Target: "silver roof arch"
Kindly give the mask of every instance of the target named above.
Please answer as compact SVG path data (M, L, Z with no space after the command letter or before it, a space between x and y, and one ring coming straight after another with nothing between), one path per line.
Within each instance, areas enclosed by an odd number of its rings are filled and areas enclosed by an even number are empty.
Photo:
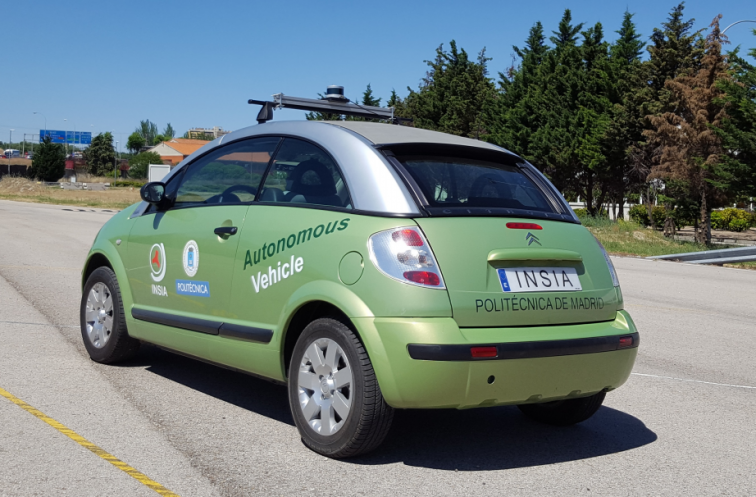
M434 143L459 145L487 149L512 154L507 150L488 143L438 132L388 124L351 121L279 121L255 125L232 132L209 143L190 155L176 167L164 181L176 173L195 158L223 144L250 137L268 135L297 137L314 142L331 154L340 167L350 191L354 208L361 211L394 215L419 215L421 211L399 175L382 154L376 150L375 146L404 143Z

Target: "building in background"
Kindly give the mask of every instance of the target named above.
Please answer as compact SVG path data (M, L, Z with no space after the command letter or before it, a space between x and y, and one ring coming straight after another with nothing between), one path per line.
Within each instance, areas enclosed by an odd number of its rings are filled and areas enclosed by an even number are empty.
M212 128L193 128L187 131L187 138L190 139L204 138L207 137L213 139L215 139L226 134L230 133L230 131L223 130L222 128L217 126Z
M163 142L148 149L147 151L157 153L161 158L164 164L171 164L173 167L183 160L188 156L209 142L205 140L174 138L168 141Z

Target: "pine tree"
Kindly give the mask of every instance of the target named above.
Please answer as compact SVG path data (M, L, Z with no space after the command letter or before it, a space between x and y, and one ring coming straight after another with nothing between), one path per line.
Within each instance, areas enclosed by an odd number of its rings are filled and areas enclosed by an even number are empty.
M484 123L483 111L494 94L494 85L488 76L487 64L490 59L485 56L485 48L478 53L477 61L470 60L465 49L458 50L456 42L452 40L449 51L445 51L442 44L437 50L435 60L425 62L430 68L417 91L408 88L409 94L404 102L406 106L404 116L412 118L416 127L430 129L467 137L478 138L487 133Z
M507 73L499 73L499 88L495 98L490 100L484 110L486 125L490 132L487 140L513 150L527 158L532 156L529 148L532 138L532 133L541 125L540 110L536 105L534 94L540 84L540 77L539 69L550 49L546 44L542 24L538 21L530 30L523 49L514 45L513 50L522 59L518 68L511 67Z
M704 44L699 31L692 32L695 19L684 20L684 1L672 9L666 22L662 23L662 29L655 28L650 39L651 43L647 48L650 57L631 78L637 84L626 96L631 115L638 113L644 117L643 121L644 131L652 130L651 118L674 110L676 104L674 96L666 86L666 82L679 76L697 70L704 50ZM631 178L639 178L637 188L642 184L645 191L644 197L652 227L656 227L651 215L657 182L653 184L647 180L652 168L659 160L661 152L660 144L649 139L646 134L643 140L639 139L631 146L629 153ZM676 198L666 195L675 204L688 204L690 199Z
M89 147L84 151L84 155L89 173L96 176L108 176L114 171L115 165L115 151L113 145L113 138L110 132L106 132L97 135L92 141Z
M719 26L720 14L711 22L711 31L706 38L705 50L700 69L692 75L685 72L665 83L665 87L677 104L674 112L668 112L650 118L653 128L644 132L650 141L660 143L661 153L658 164L654 166L650 178L681 180L687 184L691 197L698 199L700 211L697 224L696 239L699 243L710 243L711 239L709 215L713 207L722 205L732 193L732 182L738 180L726 166L721 137L715 130L722 127L723 121L727 118L726 103L721 86L722 82L731 79L726 58L721 52L722 44L727 39L722 37Z
M363 94L361 105L368 106L373 106L380 107L381 98L375 98L372 91L370 82L367 87Z
M627 67L637 62L642 54L645 43L640 41L643 36L636 32L636 27L632 19L634 15L627 11L623 14L623 21L620 30L616 31L619 37L610 50L612 60L618 65Z
M620 206L616 218L623 218L626 192L636 189L636 185L645 183L647 172L642 175L635 174L633 157L631 153L633 146L643 140L644 120L645 116L640 107L643 102L636 99L635 88L645 85L643 66L640 59L645 43L641 42L641 35L637 33L632 14L625 11L621 28L617 32L618 38L611 46L609 52L615 80L615 93L612 99L613 104L611 124L607 133L609 163L613 170L609 187L614 201Z
M583 26L583 22L575 26L571 25L572 17L570 9L566 9L560 22L558 27L558 31L553 31L554 36L550 37L550 41L555 45L555 49L558 51L569 45L574 46L579 38L578 35Z
M723 119L721 127L714 130L718 134L727 153L724 159L724 166L739 180L730 186L734 189L731 195L747 198L756 196L756 67L739 56L738 48L727 56L731 66L732 79L724 79L719 81L719 87L725 94L723 98L727 105L727 116ZM756 59L756 48L750 50L749 55L752 59ZM756 36L756 29L752 32Z
M65 151L63 145L51 143L51 136L45 136L44 140L40 145L34 154L30 171L30 175L34 178L44 181L51 182L56 181L63 177L65 170Z

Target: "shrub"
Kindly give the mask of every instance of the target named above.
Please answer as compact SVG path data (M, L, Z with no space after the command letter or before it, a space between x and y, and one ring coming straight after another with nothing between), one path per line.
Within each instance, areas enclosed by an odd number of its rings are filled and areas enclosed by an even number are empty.
M642 204L632 206L629 212L630 219L643 226L648 226L651 224L649 220L647 205ZM652 209L652 213L653 219L657 227L663 226L667 216L666 211L662 206L654 206Z
M145 181L131 180L119 180L113 183L114 188L115 187L132 187L141 188L145 183Z
M732 231L740 232L748 230L750 227L750 221L745 219L733 219L729 225L729 229Z
M136 155L129 160L129 175L133 178L143 179L147 177L149 164L162 164L162 159L157 153L151 152L145 152Z
M573 210L578 217L579 218L581 219L586 217L588 216L588 212L587 209L583 208L576 208L578 209L573 209Z
M650 224L647 210L646 205L639 204L631 207L629 211L629 215L630 219L638 224L643 226L647 226Z
M652 212L652 216L656 227L663 227L667 216L667 212L665 208L657 205L653 207ZM674 219L674 210L672 216Z
M752 226L756 225L754 214L748 212L740 209L732 208L725 209L711 212L711 221L712 229L728 230L733 231L744 231Z
M659 228L663 227L668 214L674 219L676 227L688 226L694 224L694 220L686 217L680 209L675 209L669 212L662 206L653 206L652 214L655 225ZM630 208L629 215L631 220L642 226L648 226L651 224L649 220L647 206L642 204L638 204Z
M710 215L711 228L717 230L724 229L723 219L721 211L712 211Z

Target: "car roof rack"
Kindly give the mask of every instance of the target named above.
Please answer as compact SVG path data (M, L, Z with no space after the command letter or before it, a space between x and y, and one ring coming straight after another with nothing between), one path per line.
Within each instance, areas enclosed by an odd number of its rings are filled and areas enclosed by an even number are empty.
M257 118L258 123L262 124L272 119L274 110L285 108L366 118L385 120L393 124L408 123L413 121L411 119L395 117L393 107L383 108L385 107L368 106L352 103L343 95L344 89L340 86L332 85L327 88L326 96L321 99L315 99L287 96L282 93L272 95L274 101L266 101L249 99L248 103L262 106Z

